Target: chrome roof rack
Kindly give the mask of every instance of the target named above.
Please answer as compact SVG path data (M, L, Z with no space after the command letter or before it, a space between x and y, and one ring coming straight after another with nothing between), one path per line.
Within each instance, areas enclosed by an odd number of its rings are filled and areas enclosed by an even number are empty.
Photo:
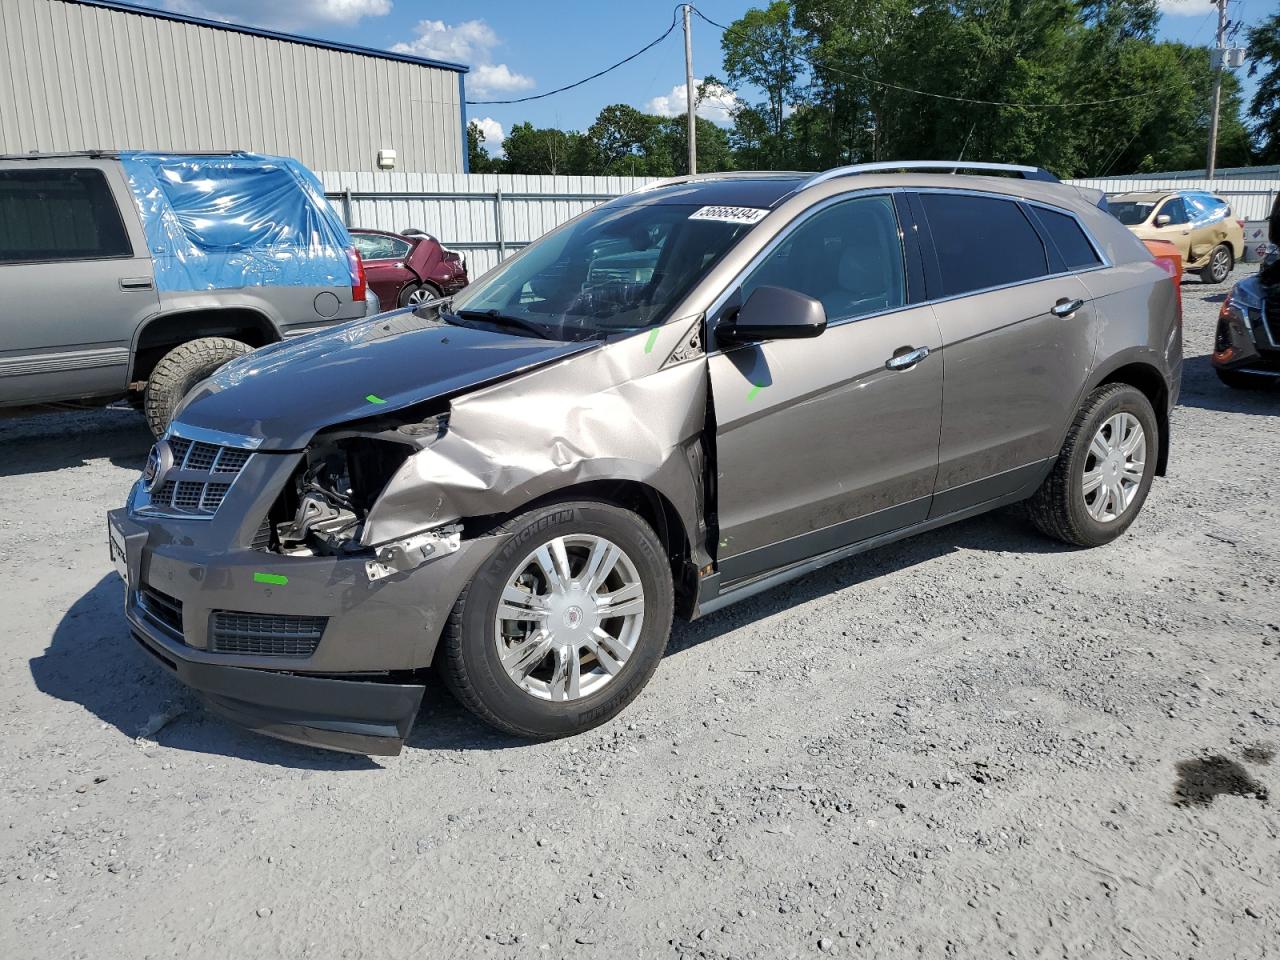
M984 173L1017 173L1024 179L1060 183L1059 178L1043 168L1034 166L979 162L951 161L885 161L836 167L813 175L798 188L803 189L838 177L879 172L906 171L947 172L954 174L963 171L976 171Z

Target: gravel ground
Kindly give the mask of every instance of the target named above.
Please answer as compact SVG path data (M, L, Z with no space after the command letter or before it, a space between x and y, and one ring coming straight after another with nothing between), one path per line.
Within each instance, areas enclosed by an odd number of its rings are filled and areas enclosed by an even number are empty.
M1170 471L1125 539L1092 553L1068 550L1035 536L1014 510L979 518L859 557L675 631L667 658L640 699L615 722L574 740L529 746L488 732L434 687L408 749L397 759L373 760L315 751L245 734L209 714L135 650L121 614L121 585L107 562L103 511L122 502L150 443L139 417L122 411L0 421L0 614L5 629L0 688L0 955L6 958L337 957L1033 957L1280 958L1280 759L1280 434L1280 391L1243 395L1220 386L1206 362L1222 289L1186 282L1187 368Z

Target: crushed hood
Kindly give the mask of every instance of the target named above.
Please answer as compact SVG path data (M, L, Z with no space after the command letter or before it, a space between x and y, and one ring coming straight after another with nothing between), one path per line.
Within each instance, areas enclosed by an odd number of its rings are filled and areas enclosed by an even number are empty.
M302 449L316 431L332 425L395 410L491 382L594 347L596 343L550 341L514 334L450 325L438 319L404 310L372 317L291 342L270 345L227 364L192 392L174 418L181 423L260 439L262 449Z

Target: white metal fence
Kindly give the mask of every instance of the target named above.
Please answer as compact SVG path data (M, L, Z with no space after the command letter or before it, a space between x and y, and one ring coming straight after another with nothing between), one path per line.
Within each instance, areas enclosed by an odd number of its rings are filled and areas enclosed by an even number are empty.
M424 229L467 256L470 276L476 278L500 262L507 255L596 204L651 182L649 178L633 177L533 176L482 174L422 174L387 172L329 172L319 174L327 195L341 213L348 226L397 231L410 228ZM1115 194L1131 190L1180 189L1208 190L1229 201L1236 215L1247 220L1265 220L1280 188L1280 178L1220 178L1214 182L1173 177L1083 179L1070 182Z
M470 277L477 278L509 254L593 206L650 182L650 178L630 177L539 176L480 174L424 174L385 172L321 172L320 177L327 195L349 226L395 231L413 227L429 232L450 248L466 253Z
M1144 176L1137 178L1072 179L1072 184L1100 189L1111 195L1131 191L1150 191L1172 189L1206 191L1227 201L1237 217L1247 220L1265 220L1280 189L1280 178L1218 178L1212 181L1204 179L1187 179L1175 176L1165 177Z

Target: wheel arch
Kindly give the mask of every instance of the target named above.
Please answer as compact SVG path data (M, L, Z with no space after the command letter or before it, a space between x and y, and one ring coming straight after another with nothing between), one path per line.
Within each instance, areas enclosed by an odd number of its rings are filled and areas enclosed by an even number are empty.
M639 480L622 478L618 479L590 479L568 485L520 504L504 514L463 521L470 535L479 535L519 514L558 502L593 500L636 513L654 530L667 554L671 568L676 600L676 614L689 617L697 594L697 572L693 565L691 535L673 501L656 487Z
M223 336L242 341L255 348L283 339L276 324L264 313L253 308L236 306L223 308L199 308L183 309L159 314L149 319L139 328L130 357L129 383L146 380L165 353L182 343L208 336Z

